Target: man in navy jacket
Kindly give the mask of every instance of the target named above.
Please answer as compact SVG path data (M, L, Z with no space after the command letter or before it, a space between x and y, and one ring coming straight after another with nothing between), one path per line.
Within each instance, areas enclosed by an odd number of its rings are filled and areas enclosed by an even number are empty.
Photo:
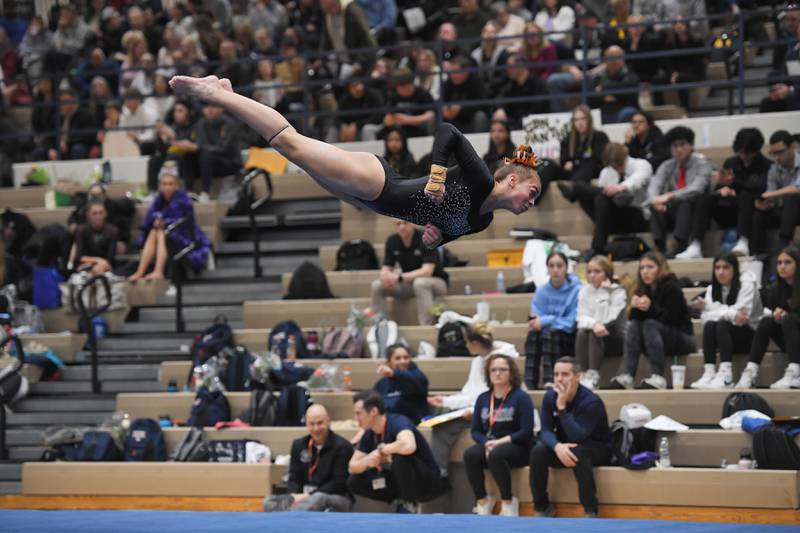
M549 467L560 468L564 467L572 469L578 485L580 502L584 507L585 517L596 517L598 505L592 467L609 465L612 456L611 437L606 410L601 398L580 384L581 369L573 357L561 357L554 366L555 387L547 391L542 401L541 416L541 429L538 443L531 452L530 471L530 483L537 516L555 517L555 509L549 501L547 490Z

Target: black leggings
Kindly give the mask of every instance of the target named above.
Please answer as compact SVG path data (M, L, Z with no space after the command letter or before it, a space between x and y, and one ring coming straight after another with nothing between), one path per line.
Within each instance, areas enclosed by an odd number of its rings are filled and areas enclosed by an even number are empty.
M788 363L800 363L800 318L795 314L787 314L781 322L777 322L772 316L762 317L757 327L750 352L749 361L760 365L767 350L770 339L775 341L781 349L787 353Z
M728 321L721 320L708 322L704 325L703 334L703 351L705 364L716 364L716 354L719 349L720 362L731 362L733 353L747 353L753 341L754 332L750 325L738 326Z
M433 469L413 455L407 456L395 454L392 458L391 470L383 470L379 472L375 469L370 469L360 474L352 475L347 479L347 487L351 494L390 503L398 498L408 502L425 502L436 498L442 491L442 481L439 469ZM372 481L380 477L386 478L386 487L378 490L373 489Z
M488 467L500 491L502 500L512 500L512 492L511 469L527 466L529 457L529 447L511 443L496 446L487 458L484 447L478 443L465 450L463 458L468 479L477 500L484 499L487 495L485 485L484 469Z

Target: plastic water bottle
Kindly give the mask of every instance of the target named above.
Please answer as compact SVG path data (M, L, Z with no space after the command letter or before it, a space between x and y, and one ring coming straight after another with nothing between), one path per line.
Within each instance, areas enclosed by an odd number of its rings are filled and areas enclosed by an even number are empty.
M288 360L296 360L297 356L297 338L293 335L289 335L287 342L287 348L286 355Z
M464 294L468 296L471 295L472 295L472 290L470 285L468 283L464 288Z
M309 356L314 356L318 354L319 347L318 340L318 333L315 331L310 331L305 338L307 338L306 347Z
M505 293L505 290L504 275L502 271L498 271L496 278L496 291L499 293Z
M659 449L659 461L660 467L665 468L671 468L669 443L667 437L662 437L660 442Z
M343 369L342 379L343 387L345 391L352 391L352 373L350 367L346 365Z

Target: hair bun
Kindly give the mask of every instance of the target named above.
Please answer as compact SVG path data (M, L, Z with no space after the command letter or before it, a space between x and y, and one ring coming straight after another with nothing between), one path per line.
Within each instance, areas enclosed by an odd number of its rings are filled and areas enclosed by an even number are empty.
M505 162L508 164L517 164L529 167L534 169L539 165L539 161L531 146L526 144L518 146L514 151L511 158L505 158Z

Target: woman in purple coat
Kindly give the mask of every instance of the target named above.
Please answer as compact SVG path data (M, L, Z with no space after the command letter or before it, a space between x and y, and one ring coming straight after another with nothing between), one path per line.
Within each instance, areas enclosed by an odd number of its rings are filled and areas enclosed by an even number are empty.
M179 188L178 170L174 162L166 162L159 173L159 193L151 205L145 217L139 242L142 247L141 258L136 272L128 278L129 282L141 279L164 279L168 257L167 238L174 242L180 250L194 241L196 248L186 257L195 272L201 271L207 262L210 243L207 237L195 223L192 201L186 192ZM189 220L167 236L165 231L169 226L182 218L188 218ZM150 274L145 274L155 259L155 266Z

